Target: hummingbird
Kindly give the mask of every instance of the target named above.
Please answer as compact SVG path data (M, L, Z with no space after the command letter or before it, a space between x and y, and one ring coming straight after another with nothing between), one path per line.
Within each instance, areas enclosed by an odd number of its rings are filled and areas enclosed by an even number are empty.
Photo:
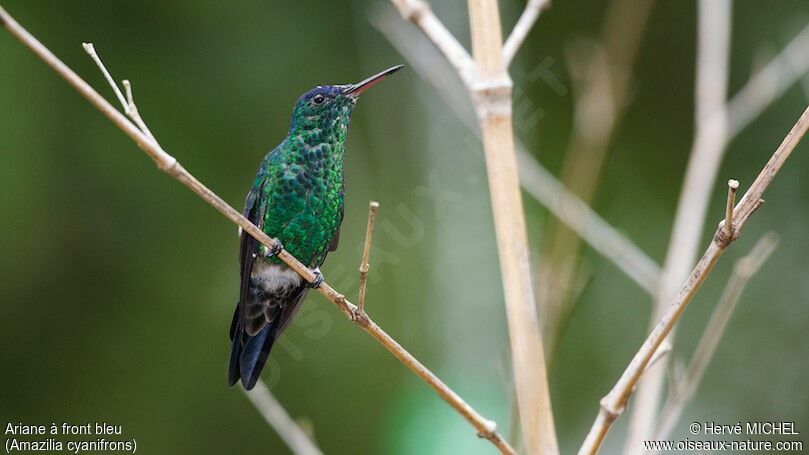
M396 65L355 84L316 86L299 97L294 106L288 133L284 140L262 159L246 199L243 215L276 241L273 248L267 248L245 232L241 232L239 256L241 281L239 298L230 328L231 352L229 365L228 382L232 386L240 380L247 391L255 386L273 345L293 318L310 288L319 287L323 280L319 269L328 253L337 249L344 212L344 179L343 168L346 138L351 115L361 94L404 66ZM317 279L310 284L276 256L283 248L312 270Z

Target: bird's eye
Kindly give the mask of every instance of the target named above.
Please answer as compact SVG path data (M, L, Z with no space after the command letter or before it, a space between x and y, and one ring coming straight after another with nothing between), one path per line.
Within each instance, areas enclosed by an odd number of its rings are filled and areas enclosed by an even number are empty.
M312 98L312 102L317 105L321 104L325 101L325 97L319 93Z

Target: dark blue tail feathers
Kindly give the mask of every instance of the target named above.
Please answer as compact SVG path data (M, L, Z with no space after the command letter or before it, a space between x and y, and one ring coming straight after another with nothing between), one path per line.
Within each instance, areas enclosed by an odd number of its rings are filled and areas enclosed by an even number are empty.
M229 384L233 386L241 379L243 387L247 390L251 390L255 385L266 362L276 337L277 321L267 325L257 334L251 337L244 331L239 305L237 307L231 327L230 336L232 343L228 377Z

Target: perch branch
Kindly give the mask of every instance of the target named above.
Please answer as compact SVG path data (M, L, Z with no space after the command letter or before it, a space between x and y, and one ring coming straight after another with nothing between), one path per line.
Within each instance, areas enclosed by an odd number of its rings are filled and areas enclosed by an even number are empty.
M505 65L509 66L519 49L525 40L542 12L550 6L550 0L528 0L524 10L514 27L511 33L506 40L502 50L503 58Z
M523 189L579 235L595 250L612 262L632 280L649 293L654 293L660 278L660 266L628 238L613 227L568 189L537 161L520 141L516 140L519 180ZM436 92L456 114L466 128L479 137L480 131L471 112L462 103L462 96L457 95L456 86L445 75L447 66L434 54L430 55L412 44L415 32L410 30L402 21L383 10L374 14L371 19L373 24L407 60L410 67L435 88Z
M665 311L627 367L616 384L600 402L600 410L578 453L583 454L596 454L613 422L621 415L632 392L658 348L662 344L677 322L687 306L722 254L738 236L749 218L762 203L762 195L809 128L809 108L808 106L773 154L755 180L734 209L733 222L729 236L722 227L718 228L710 244L682 286L677 296Z
M778 240L776 235L771 232L761 238L747 255L735 263L733 272L697 346L695 352L685 375L672 386L672 393L669 397L660 414L655 432L654 440L660 440L667 439L672 427L677 422L685 407L697 389L707 366L710 362L744 289L751 277L755 275L777 246Z
M293 420L263 382L259 380L252 391L241 389L269 425L296 455L318 455L322 454L319 448ZM82 43L83 47L102 73L123 107L125 113L154 144L159 146L159 144L140 115L133 95L130 81L126 80L122 81L127 96L123 96L120 89L95 49L93 43Z
M274 245L274 241L181 166L178 161L142 132L112 105L21 26L0 6L0 24L68 83L129 137L157 164L158 168L175 178L194 192L210 205L271 250ZM357 322L359 326L381 344L409 369L432 388L443 399L448 403L474 427L480 436L490 440L502 453L514 453L513 449L496 431L495 423L483 417L375 323L369 319ZM356 307L330 285L324 281L317 290L349 318L355 314ZM316 280L315 274L285 250L281 250L276 257L310 283Z
M242 389L245 394L254 406L268 423L277 433L295 455L322 455L321 450L317 447L313 441L287 413L283 407L272 394L265 384L259 380L253 390L249 391Z
M372 200L369 204L369 210L362 257L361 263L359 267L360 277L358 296L358 310L362 315L364 313L367 283L367 277L369 270L369 259L376 216L379 207L379 203Z

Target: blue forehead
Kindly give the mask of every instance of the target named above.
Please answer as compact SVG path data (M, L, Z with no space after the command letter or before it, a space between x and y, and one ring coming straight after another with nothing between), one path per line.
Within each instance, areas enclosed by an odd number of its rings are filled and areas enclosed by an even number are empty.
M299 98L302 100L308 100L315 96L315 95L320 94L326 97L334 97L342 93L343 88L339 86L318 86L310 90L304 94Z

